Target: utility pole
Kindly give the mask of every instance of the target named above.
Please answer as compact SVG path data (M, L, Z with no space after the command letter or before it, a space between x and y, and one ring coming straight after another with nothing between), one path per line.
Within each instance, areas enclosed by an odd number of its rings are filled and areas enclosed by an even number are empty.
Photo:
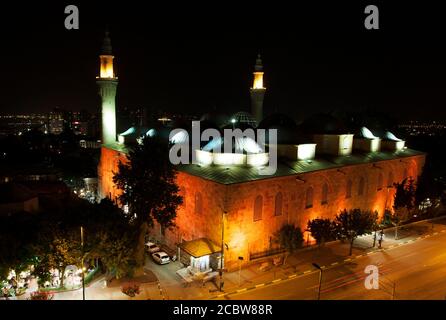
M241 256L238 257L239 263L239 267L238 278L239 288L241 285L241 269L242 261L245 259Z
M319 270L319 281L318 292L318 296L317 300L320 300L321 291L322 277L322 271L323 271L321 267L316 263L312 263L312 264L315 268Z
M396 282L393 282L392 298L392 300L395 300L395 296L396 286Z
M224 218L225 212L226 211L222 210L221 229L221 246L220 265L220 269L219 274L220 278L219 287L220 291L223 291L223 284L224 286L223 277L223 272L224 254Z
M81 235L81 246L82 250L81 257L81 266L82 282L82 286L83 300L85 300L85 284L84 267L84 237L83 228L81 225L80 229Z

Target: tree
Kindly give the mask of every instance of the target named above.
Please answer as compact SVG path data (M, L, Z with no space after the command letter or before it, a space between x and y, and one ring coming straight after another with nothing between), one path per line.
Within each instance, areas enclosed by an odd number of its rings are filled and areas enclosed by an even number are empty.
M398 229L400 225L411 217L411 212L415 205L415 187L413 179L406 179L399 183L395 183L394 186L396 189L393 207L394 211L391 217L391 221L395 228L395 239L399 238L398 237Z
M41 279L47 279L49 270L55 269L59 271L59 287L64 289L64 277L66 268L71 265L80 265L81 255L80 239L78 239L72 230L64 230L65 232L58 230L52 230L52 231L40 236L34 252L37 258L36 267L33 274Z
M27 270L33 263L33 253L31 249L31 244L34 243L36 235L36 217L25 212L23 213L17 213L10 216L4 215L0 216L0 285L6 280L11 271L15 271L16 275L18 275L23 271Z
M416 185L415 196L415 206L423 213L433 214L435 209L439 207L441 200L442 188L440 182L435 177L435 173L433 172L432 165L429 160L425 165L423 169L422 174L418 177Z
M135 146L128 156L128 162L124 163L120 162L118 166L118 172L114 174L113 181L122 192L118 199L122 205L128 205L129 211L134 218L134 222L139 228L139 232L138 245L136 249L136 261L138 266L144 265L144 247L145 237L149 227L153 227L155 220L161 225L162 230L174 226L174 221L178 206L182 204L182 197L178 194L179 190L175 180L177 174L176 170L169 160L169 145L165 143L159 138L145 137L140 145Z
M285 256L284 264L288 255L293 253L293 251L302 247L303 240L303 234L299 227L292 224L285 224L275 233L274 238L274 242L278 244L282 248L286 249L287 253Z
M357 237L362 235L371 233L377 217L377 214L369 211L362 211L359 209L355 209L348 211L345 209L336 216L335 221L337 225L338 234L338 238L342 239L346 239L349 241L350 245L349 255L351 255L354 241Z
M321 219L317 218L310 221L308 221L307 228L310 232L312 236L316 241L318 245L323 245L326 241L330 241L336 239L336 224L329 219Z

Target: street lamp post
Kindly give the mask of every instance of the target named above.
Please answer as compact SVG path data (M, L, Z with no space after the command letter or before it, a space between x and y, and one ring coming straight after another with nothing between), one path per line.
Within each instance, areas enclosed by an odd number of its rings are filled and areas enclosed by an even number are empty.
M222 211L222 215L221 226L222 226L221 231L221 249L220 262L220 266L219 277L220 275L219 287L220 291L223 291L223 284L224 286L223 277L223 272L224 254L224 217L225 213L226 212Z
M84 266L84 237L83 228L81 225L80 229L81 235L81 246L82 250L81 257L81 265L82 283L82 288L83 300L85 300L85 285Z
M239 267L238 278L239 288L241 285L241 267L242 261L245 259L241 256L238 257L239 263Z
M322 277L322 271L323 271L321 267L316 263L312 263L312 264L315 268L319 270L319 281L318 292L318 296L317 300L320 300L321 291Z

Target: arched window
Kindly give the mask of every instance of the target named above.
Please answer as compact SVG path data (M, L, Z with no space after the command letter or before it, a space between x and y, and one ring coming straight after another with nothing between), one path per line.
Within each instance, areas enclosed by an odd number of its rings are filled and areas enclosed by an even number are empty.
M282 215L282 193L280 192L278 192L275 197L275 207L274 214L275 216L279 216Z
M363 177L361 177L359 181L358 190L358 196L360 196L364 194L365 182Z
M389 172L387 184L388 189L389 188L393 187L394 181L394 177L392 172Z
M377 188L378 192L380 190L382 190L383 184L383 177L382 173L379 173L378 175Z
M254 223L256 221L262 220L263 202L263 197L260 195L258 195L255 199L254 206L253 215L253 219Z
M195 214L201 215L202 213L202 196L200 192L197 192L195 195Z
M322 187L322 189L321 204L323 205L328 203L328 184L326 183L324 183Z
M352 192L352 182L349 178L347 181L346 188L346 198L351 198Z
M306 208L309 208L313 207L313 189L314 188L310 187L307 189L306 196Z

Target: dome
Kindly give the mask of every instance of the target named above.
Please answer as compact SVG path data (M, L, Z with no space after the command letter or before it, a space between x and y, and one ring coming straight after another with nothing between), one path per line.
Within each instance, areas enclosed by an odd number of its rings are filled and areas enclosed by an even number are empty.
M231 152L242 153L260 153L264 151L256 141L249 137L244 136L237 138L233 139L233 143L231 147ZM219 151L221 153L225 153L225 144L224 139L220 137L221 138L214 139L208 142L201 150L209 152L215 151Z
M250 113L246 112L236 112L230 119L229 124L233 124L234 125L238 128L244 127L245 126L255 128L257 127L257 123L255 119Z
M264 129L277 129L277 144L296 144L307 143L312 140L305 135L299 132L298 128L294 120L286 115L280 113L276 113L267 117L259 123L259 128ZM267 133L266 138L266 142L269 143L269 136Z
M296 124L294 120L289 117L285 115L280 113L276 113L267 117L261 121L258 127L261 128L265 129L274 128L296 128Z
M348 131L343 123L343 122L331 115L327 114L318 114L310 117L305 120L300 124L299 129L301 132L311 134L343 134L348 133L349 129Z
M365 126L360 128L355 136L357 135L358 137L366 139L375 139L379 137L375 136L373 132L366 127Z
M388 131L387 130L383 137L384 140L386 140L398 142L402 141L402 140L396 137L392 132Z
M217 127L219 128L223 126L228 123L229 119L229 116L223 113L213 112L208 112L210 113L206 113L201 116L200 121L208 121L212 123Z

